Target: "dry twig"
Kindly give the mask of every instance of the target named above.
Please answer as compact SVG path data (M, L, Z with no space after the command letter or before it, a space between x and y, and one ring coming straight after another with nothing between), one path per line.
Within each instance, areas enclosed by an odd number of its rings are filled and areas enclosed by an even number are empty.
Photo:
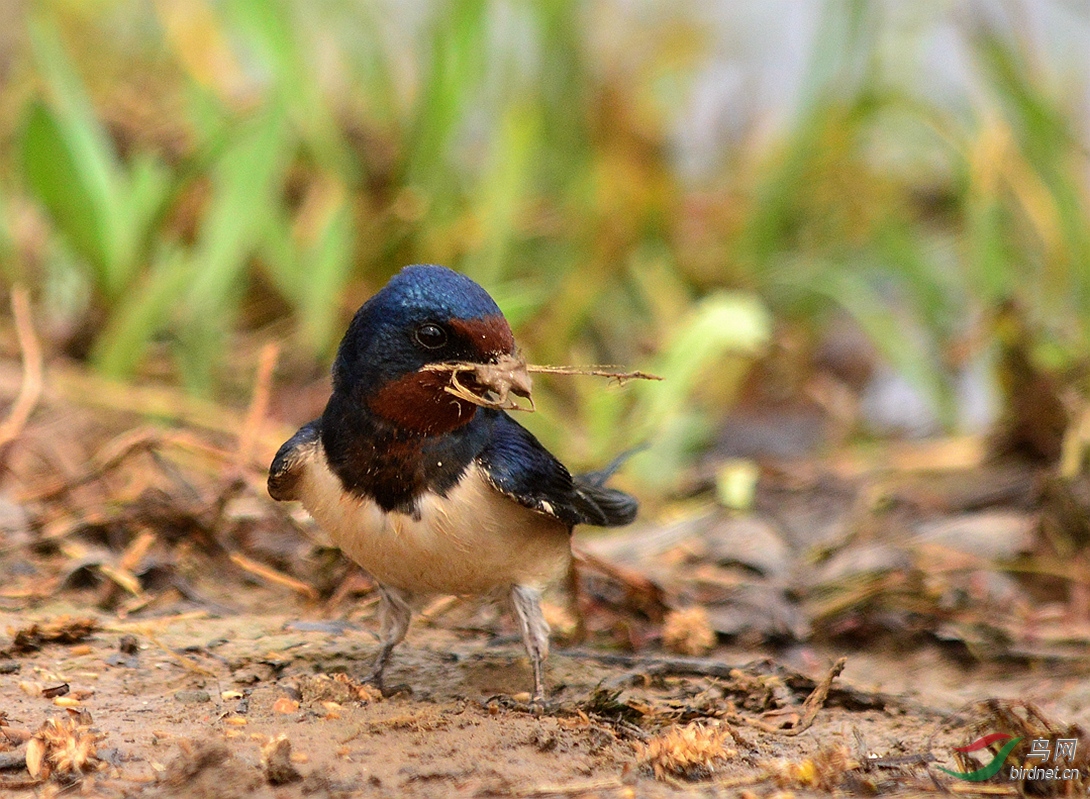
M810 728L826 701L833 683L843 670L846 664L847 658L843 656L837 660L829 671L816 686L804 702L802 717L796 725L786 729L775 727L756 720L746 719L747 723L767 732L790 736L796 736Z
M252 396L239 434L236 458L237 468L242 469L249 463L259 436L260 429L267 415L273 374L280 352L279 344L269 342L260 351Z
M505 356L498 362L494 364L461 362L430 364L423 367L424 371L451 373L451 382L445 389L450 394L468 402L485 407L532 412L536 409L531 394L528 373L598 376L614 379L620 384L632 379L663 380L660 376L640 371L621 372L610 366L591 366L585 367L567 366L527 365L519 357ZM473 390L462 382L461 375L472 376L474 382L485 388L483 392ZM521 406L509 396L513 393L526 398L530 403L529 407Z
M162 652L188 671L205 676L215 678L219 676L216 672L202 666L191 659L179 653L168 647L160 641L156 635L152 633L147 625L142 625L143 633L144 637L152 643ZM174 618L179 618L185 614L180 614Z
M638 379L656 381L663 381L662 377L654 374L641 371L631 371L627 372L617 371L618 367L610 365L599 365L582 367L570 366L527 365L526 370L531 373L540 373L562 375L576 375L604 377L615 380L621 385L630 380Z
M33 327L28 293L25 287L19 286L12 289L11 304L18 339L23 359L23 376L18 395L10 409L7 417L0 426L0 452L21 434L41 395L42 389L43 363L41 348Z
M68 479L61 478L27 490L17 496L18 502L25 503L53 500L76 488L99 480L120 466L130 457L142 452L156 452L170 447L202 457L218 463L228 460L231 455L186 431L165 431L145 426L126 431L104 444L92 457L86 471L74 478Z
M566 785L550 784L523 787L515 789L515 795L521 797L528 797L562 795L575 795L592 794L603 791L610 791L622 788L624 784L620 778L615 776L611 776L603 778L596 778Z
M318 592L311 586L265 565L252 560L237 552L231 552L228 559L244 570L269 582L286 587L298 593L311 600L318 600Z

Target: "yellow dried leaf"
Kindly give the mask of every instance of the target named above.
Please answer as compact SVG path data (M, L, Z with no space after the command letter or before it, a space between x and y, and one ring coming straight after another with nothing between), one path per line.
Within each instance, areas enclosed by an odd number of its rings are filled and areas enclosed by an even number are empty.
M37 779L43 777L43 770L44 758L46 751L46 746L45 742L38 738L33 738L27 742L26 761L26 767L31 777Z

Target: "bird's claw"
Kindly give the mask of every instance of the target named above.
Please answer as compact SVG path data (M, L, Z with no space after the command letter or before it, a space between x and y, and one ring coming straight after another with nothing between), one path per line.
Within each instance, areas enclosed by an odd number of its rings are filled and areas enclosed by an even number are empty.
M361 682L372 686L380 692L384 698L389 698L398 695L411 695L413 691L412 687L406 683L398 683L391 686L386 684L381 673L373 672L362 679Z
M555 705L547 703L544 697L536 694L527 701L520 700L508 695L495 695L486 700L485 705L488 708L504 709L529 714L539 718L545 715L550 714L556 709Z
M366 676L362 678L361 683L372 686L381 692L384 692L384 684L383 675L380 670L374 670Z

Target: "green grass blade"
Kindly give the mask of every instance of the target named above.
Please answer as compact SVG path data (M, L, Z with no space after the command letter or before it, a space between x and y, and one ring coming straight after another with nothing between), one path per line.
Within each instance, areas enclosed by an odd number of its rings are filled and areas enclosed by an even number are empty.
M631 390L635 398L632 414L635 424L631 444L651 441L649 453L633 466L636 473L646 484L666 487L675 484L695 448L706 443L712 422L694 401L702 381L713 368L726 369L729 359L747 361L759 355L771 336L771 318L762 301L750 294L723 291L709 295L698 301L679 323L672 338L651 365L649 370L665 378L660 382L636 381ZM614 395L617 403L627 401L621 395ZM736 376L740 380L745 370L738 370ZM605 409L599 408L597 413L609 415Z
M229 0L225 7L232 32L245 34L247 42L268 71L276 98L323 164L347 177L355 170L332 114L330 105L324 102L319 89L318 76L302 50L300 20L293 18L293 5L280 0Z
M437 206L444 207L452 198L448 194L455 188L450 158L454 142L466 113L472 106L483 75L487 56L487 4L482 0L452 0L441 8L433 21L430 54L425 69L425 76L413 117L409 159L406 178L408 184L423 187L441 195Z
M476 215L483 228L483 245L462 265L467 274L485 285L492 285L503 279L505 266L513 243L518 236L519 219L533 186L534 156L541 148L540 118L531 104L516 104L507 109L500 124L499 137L493 148L490 167L480 186Z
M241 275L248 257L268 223L271 211L277 201L275 192L281 185L291 142L282 112L271 110L241 133L235 143L225 151L214 171L214 196L202 226L196 254L201 267L188 299L192 311L198 314L220 307Z
M303 257L304 271L298 276L301 284L303 301L298 308L302 338L311 351L320 356L329 354L339 334L341 304L340 300L353 264L354 235L348 205L342 201L332 208L314 245L306 250Z
M91 359L101 372L113 378L131 377L153 337L166 329L175 311L178 297L183 296L196 271L181 251L174 251L166 256L132 288L126 300L111 317L105 329L96 341Z
M28 176L34 189L81 255L89 260L96 270L99 285L108 297L116 297L126 285L135 264L125 261L120 245L124 220L121 201L122 179L114 150L96 116L77 73L67 57L55 27L44 19L31 19L29 30L35 62L49 89L56 108L55 113L37 103L32 106L24 139L24 154Z
M138 154L132 159L126 179L125 191L121 198L120 206L126 220L119 245L123 261L132 264L134 270L141 266L146 252L150 250L159 224L170 200L173 198L180 183L159 158L149 154Z
M2 183L0 183L0 277L11 285L23 279L22 268L11 233L8 200Z
M852 316L893 367L923 394L942 421L948 424L953 421L950 388L944 381L931 330L914 318L914 309L906 302L891 302L889 297L891 278L877 270L869 276L859 269L858 264L849 267L833 263L814 264L808 269L786 266L780 271L780 280L793 285L796 290L820 295ZM884 291L877 288L874 281L886 284Z
M95 282L109 295L115 292L110 266L114 257L114 246L106 219L110 212L104 209L113 201L102 195L100 186L95 185L65 133L56 114L43 103L37 102L31 105L22 132L22 165L29 187L44 206L68 243L93 269Z
M196 272L184 299L184 321L178 351L185 381L191 390L206 394L211 390L214 367L220 360L225 336L234 324L234 315L249 259L259 247L261 236L274 216L293 141L283 113L274 107L240 131L236 141L226 148L214 169L212 202L204 218L193 256Z

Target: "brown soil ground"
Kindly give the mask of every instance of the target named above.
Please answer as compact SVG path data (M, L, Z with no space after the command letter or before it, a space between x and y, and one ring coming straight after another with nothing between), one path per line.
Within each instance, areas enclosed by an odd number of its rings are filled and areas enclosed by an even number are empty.
M269 797L326 796L703 796L716 790L771 795L784 788L803 795L831 790L929 792L955 781L935 771L930 755L954 769L951 754L983 711L965 704L987 697L1035 701L1046 715L1090 724L1090 686L1076 674L960 668L933 649L906 655L856 652L809 730L796 737L745 724L746 719L774 726L796 722L810 684L766 661L741 667L733 676L697 676L684 671L751 660L754 653L720 650L707 660L635 655L624 664L602 664L608 653L556 651L548 664L553 704L538 718L506 697L530 683L528 663L516 643L491 643L485 635L445 630L441 623L416 625L391 666L390 683L406 683L406 691L384 699L359 700L351 683L337 683L325 674L363 674L375 649L368 620L351 613L345 624L319 620L320 613L254 587L234 589L276 612L247 612L212 618L205 610L131 622L101 617L102 628L78 644L52 644L7 662L0 697L8 726L32 730L49 717L74 713L42 695L42 688L68 683L70 701L89 712L101 763L83 778L77 794L90 796ZM645 754L648 741L691 718L701 719L706 729L730 728L709 768L656 780ZM52 601L29 612L0 616L9 629L83 609ZM286 775L263 764L261 747L281 735L291 743ZM0 771L6 790L30 783L24 770ZM133 655L119 652L119 640L135 635L138 648ZM61 788L72 778L57 774L45 789ZM827 656L809 650L805 658L824 662ZM611 704L600 692L604 690L621 692ZM885 758L884 765L867 765L867 757ZM960 707L965 718L950 721Z
M5 457L0 497L0 796L361 797L821 795L847 793L1086 794L1090 705L1083 545L1075 541L1060 565L1043 545L1057 540L1035 473L969 471L939 482L883 477L827 478L823 467L765 468L752 516L690 513L684 503L633 531L623 546L590 546L590 533L576 536L585 552L581 602L589 637L576 648L562 598L553 598L560 633L548 665L549 705L540 716L521 705L532 678L509 619L487 603L455 601L430 607L395 654L387 683L407 688L380 698L356 683L375 653L375 602L368 583L315 541L305 519L271 502L264 492L264 463L308 409L303 401L286 422L267 422L257 401L249 414L197 405L174 394L110 386L73 371L53 370L36 414ZM968 770L977 761L956 759L952 749L995 730L1026 738L1079 738L1079 779L1048 783L964 782L938 769ZM679 657L663 647L668 612L705 606L719 645L698 657ZM1029 548L1052 577L1019 582L997 564ZM19 367L0 363L0 395L15 396ZM820 684L843 655L848 665L830 686Z

